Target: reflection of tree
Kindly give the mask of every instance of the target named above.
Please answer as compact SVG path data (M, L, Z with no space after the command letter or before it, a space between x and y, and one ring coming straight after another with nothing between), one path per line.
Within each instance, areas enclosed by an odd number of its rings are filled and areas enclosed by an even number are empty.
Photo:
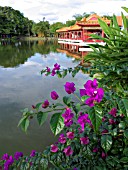
M15 43L15 44L3 46L0 46L0 65L4 67L14 67L20 65L18 64L23 64L27 59L29 57L34 54L33 53L30 49L29 51L27 45L23 43L24 44L20 45L17 43Z
M23 42L17 42L10 44L12 43L3 42L0 46L0 66L7 67L15 67L19 65L20 64L24 64L25 61L27 61L27 59L36 53L39 53L46 56L47 53L48 55L51 51L54 52L55 52L58 45L56 42L52 41L53 42L47 41L40 42L36 41L28 41Z
M41 41L39 41L35 44L34 44L32 48L33 48L34 53L38 53L37 52L41 54L49 54L51 52L56 52L56 50L58 46L58 45L57 41L42 41L42 44Z

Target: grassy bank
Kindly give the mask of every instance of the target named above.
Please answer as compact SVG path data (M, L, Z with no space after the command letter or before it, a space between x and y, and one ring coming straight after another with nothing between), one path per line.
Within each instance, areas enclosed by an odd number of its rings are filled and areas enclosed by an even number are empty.
M30 41L36 40L35 41L42 40L46 41L45 40L51 41L52 40L57 40L59 38L53 37L22 37L19 39Z

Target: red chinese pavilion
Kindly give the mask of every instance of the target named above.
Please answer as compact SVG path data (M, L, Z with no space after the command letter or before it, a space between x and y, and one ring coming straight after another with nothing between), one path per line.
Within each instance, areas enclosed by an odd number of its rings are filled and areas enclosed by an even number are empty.
M68 27L64 27L60 29L56 30L56 31L58 34L58 40L62 41L71 42L75 42L73 43L80 42L101 42L101 40L95 40L90 37L90 34L94 34L101 35L103 38L105 35L98 22L98 18L100 18L102 20L109 26L111 22L111 20L106 19L108 18L98 16L97 14L93 14L91 15L87 18L83 18L81 21L77 21L75 24L75 25Z

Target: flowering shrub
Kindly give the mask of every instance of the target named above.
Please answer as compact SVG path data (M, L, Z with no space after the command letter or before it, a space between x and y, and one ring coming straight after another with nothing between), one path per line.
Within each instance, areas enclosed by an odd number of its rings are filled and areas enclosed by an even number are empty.
M58 103L50 105L50 102L47 100L32 107L33 111L24 110L23 116L19 123L24 130L27 130L29 118L37 115L37 119L40 125L43 124L47 117L48 113L54 110L55 112L51 117L50 124L52 132L56 135L60 133L58 140L55 144L51 144L43 153L38 153L33 150L29 157L23 156L22 152L16 152L13 158L7 154L3 155L2 160L3 165L5 170L11 168L20 167L21 170L23 165L26 169L30 168L33 169L37 169L42 168L47 169L50 162L54 167L61 169L85 169L85 167L92 169L99 169L103 168L107 170L108 169L116 168L117 169L124 169L128 167L127 161L128 161L127 155L128 145L127 141L128 135L128 122L126 110L124 110L124 113L116 107L115 107L111 101L113 100L114 96L108 102L108 93L105 93L103 89L98 87L98 83L96 79L93 80L88 80L84 85L85 89L80 89L80 95L76 97L79 98L77 103L73 102L71 97L63 96L63 104ZM76 90L74 82L66 82L65 89L66 92L71 95L75 95ZM57 100L59 96L58 92L53 91L49 94L51 94L51 100ZM92 103L86 101L90 98L92 99ZM52 110L42 111L40 110L44 109L45 110L46 108Z
M120 31L115 17L113 17L113 27L109 27L99 20L101 26L109 39L105 38L100 38L107 43L105 47L99 46L99 51L92 45L94 52L87 56L93 64L89 69L91 74L94 78L85 82L83 89L76 89L74 82L66 82L64 88L68 95L63 97L63 103L56 103L59 95L55 90L50 93L50 98L56 102L52 105L48 99L42 102L32 106L32 112L25 108L23 111L23 115L19 123L19 124L25 132L29 126L30 121L35 115L40 126L46 121L49 112L53 112L50 121L50 127L54 135L59 135L57 142L47 147L41 154L33 150L29 156L25 156L20 152L16 152L14 156L6 154L5 153L1 159L0 164L5 170L12 169L19 169L27 170L25 169L37 170L44 169L61 170L104 170L112 169L117 170L128 170L128 88L127 84L128 70L127 66L128 66L127 58L128 53L126 40L128 32L127 28L128 26L126 17L122 14L124 25L124 30ZM46 67L41 73L46 76L50 75L53 76L57 75L59 78L64 77L70 72L73 77L80 71L78 70L87 71L89 70L81 66L74 69L70 68L61 70L60 65L55 63L53 69ZM73 102L72 96L77 97L77 102ZM96 35L91 35L95 38L101 39ZM76 95L76 91L79 91L79 95ZM128 9L124 8L127 12ZM90 58L91 55L94 59ZM118 56L116 52L118 51Z

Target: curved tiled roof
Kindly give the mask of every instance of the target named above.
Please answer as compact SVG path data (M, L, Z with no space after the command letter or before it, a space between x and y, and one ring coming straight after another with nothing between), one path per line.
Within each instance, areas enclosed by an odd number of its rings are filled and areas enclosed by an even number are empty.
M81 26L79 26L75 24L75 25L68 27L68 30L80 30L81 28Z
M68 28L70 27L65 27L61 28L55 31L57 32L61 32L68 31Z
M94 14L90 15L87 19L86 17L86 21L85 19L80 21L76 21L78 22L75 24L82 25L86 25L84 26L89 25L99 25L98 21L98 17L99 18L104 21L108 24L110 24L111 20L106 19L108 18L98 16L97 14Z

